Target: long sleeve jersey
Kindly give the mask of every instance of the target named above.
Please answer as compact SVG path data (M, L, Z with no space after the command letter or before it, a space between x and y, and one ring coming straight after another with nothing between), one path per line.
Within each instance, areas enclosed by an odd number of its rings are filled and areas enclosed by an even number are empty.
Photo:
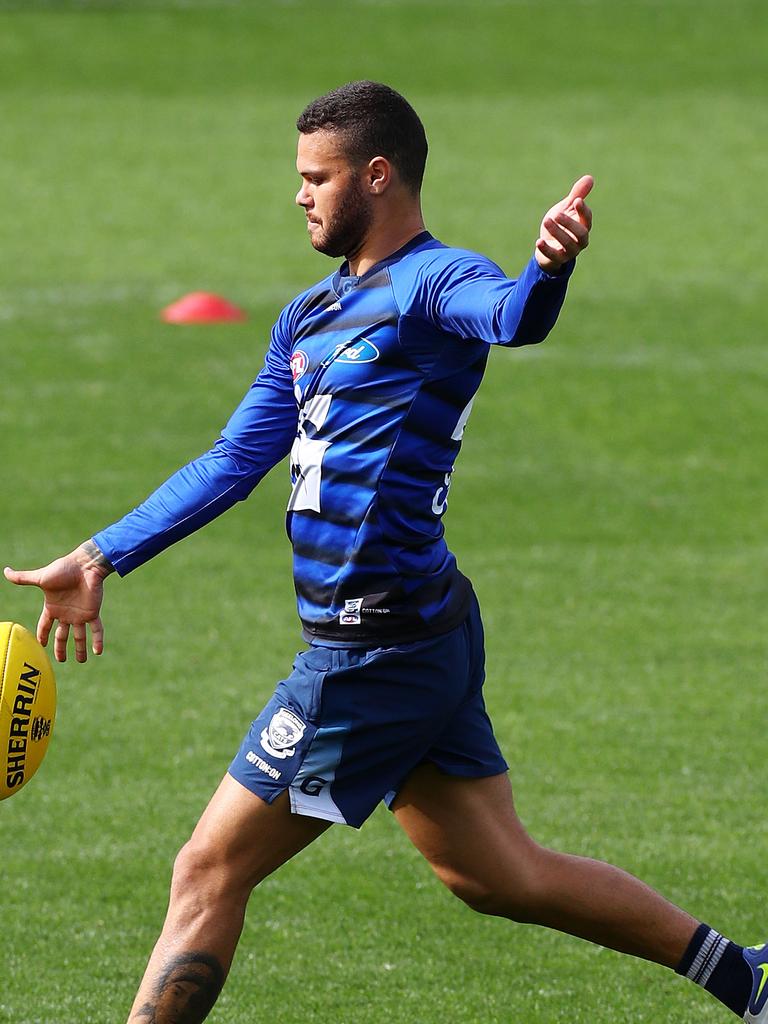
M491 260L472 252L447 247L425 231L360 277L350 275L347 264L286 305L274 327L263 367L213 447L173 475L131 513L93 538L121 576L247 497L262 477L289 453L292 486L287 509L287 531L293 547L294 580L304 637L311 642L341 646L374 646L416 640L450 630L465 616L471 591L444 539L443 519L455 462L474 396L481 381L491 345L518 346L543 341L558 318L573 263L557 276L546 275L532 258L518 280L509 279Z

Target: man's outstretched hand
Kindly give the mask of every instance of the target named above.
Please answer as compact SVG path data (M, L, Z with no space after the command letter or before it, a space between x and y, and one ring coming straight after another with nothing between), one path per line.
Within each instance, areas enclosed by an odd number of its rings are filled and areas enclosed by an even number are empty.
M595 183L591 175L585 175L576 181L569 194L546 213L540 228L540 237L536 240L535 257L540 267L549 274L557 274L564 265L576 257L589 243L589 235L592 223L592 212L584 201Z
M40 587L44 594L44 606L37 625L37 638L42 645L47 645L54 622L58 622L54 637L54 655L58 662L66 661L68 640L71 628L74 637L75 657L78 662L85 662L87 658L86 625L90 627L93 654L100 655L103 650L103 629L100 612L103 596L103 580L113 569L90 540L72 552L37 570L19 571L6 567L4 571L5 578L18 585Z

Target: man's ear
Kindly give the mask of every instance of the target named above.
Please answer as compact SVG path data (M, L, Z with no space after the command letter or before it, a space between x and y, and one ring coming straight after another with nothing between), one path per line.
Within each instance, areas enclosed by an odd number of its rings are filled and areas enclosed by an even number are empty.
M385 157L377 156L370 160L367 166L366 179L369 191L374 195L383 193L391 184L393 177L393 169L389 160Z

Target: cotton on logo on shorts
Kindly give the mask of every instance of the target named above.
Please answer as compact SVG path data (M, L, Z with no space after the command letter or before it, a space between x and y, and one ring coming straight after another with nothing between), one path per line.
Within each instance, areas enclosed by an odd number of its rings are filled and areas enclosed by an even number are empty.
M271 756L275 758L283 759L294 756L296 746L303 736L306 729L306 724L290 710L285 708L281 708L278 712L274 714L267 728L261 731L260 742L263 749Z
M269 764L252 750L246 754L246 761L251 764L255 765L258 769L271 778L278 781L281 777L281 772Z

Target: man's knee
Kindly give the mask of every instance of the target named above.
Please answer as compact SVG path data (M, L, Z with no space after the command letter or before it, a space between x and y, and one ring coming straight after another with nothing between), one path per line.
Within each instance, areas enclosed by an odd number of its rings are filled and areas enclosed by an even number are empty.
M476 912L486 915L508 918L520 923L537 923L546 894L545 878L537 863L533 861L523 866L516 866L516 870L495 874L487 878L480 878L458 871L442 871L437 874L455 896Z
M194 837L181 848L174 862L171 889L172 899L190 904L209 904L229 895L249 893L255 883L248 877L243 865L227 851L214 842Z

